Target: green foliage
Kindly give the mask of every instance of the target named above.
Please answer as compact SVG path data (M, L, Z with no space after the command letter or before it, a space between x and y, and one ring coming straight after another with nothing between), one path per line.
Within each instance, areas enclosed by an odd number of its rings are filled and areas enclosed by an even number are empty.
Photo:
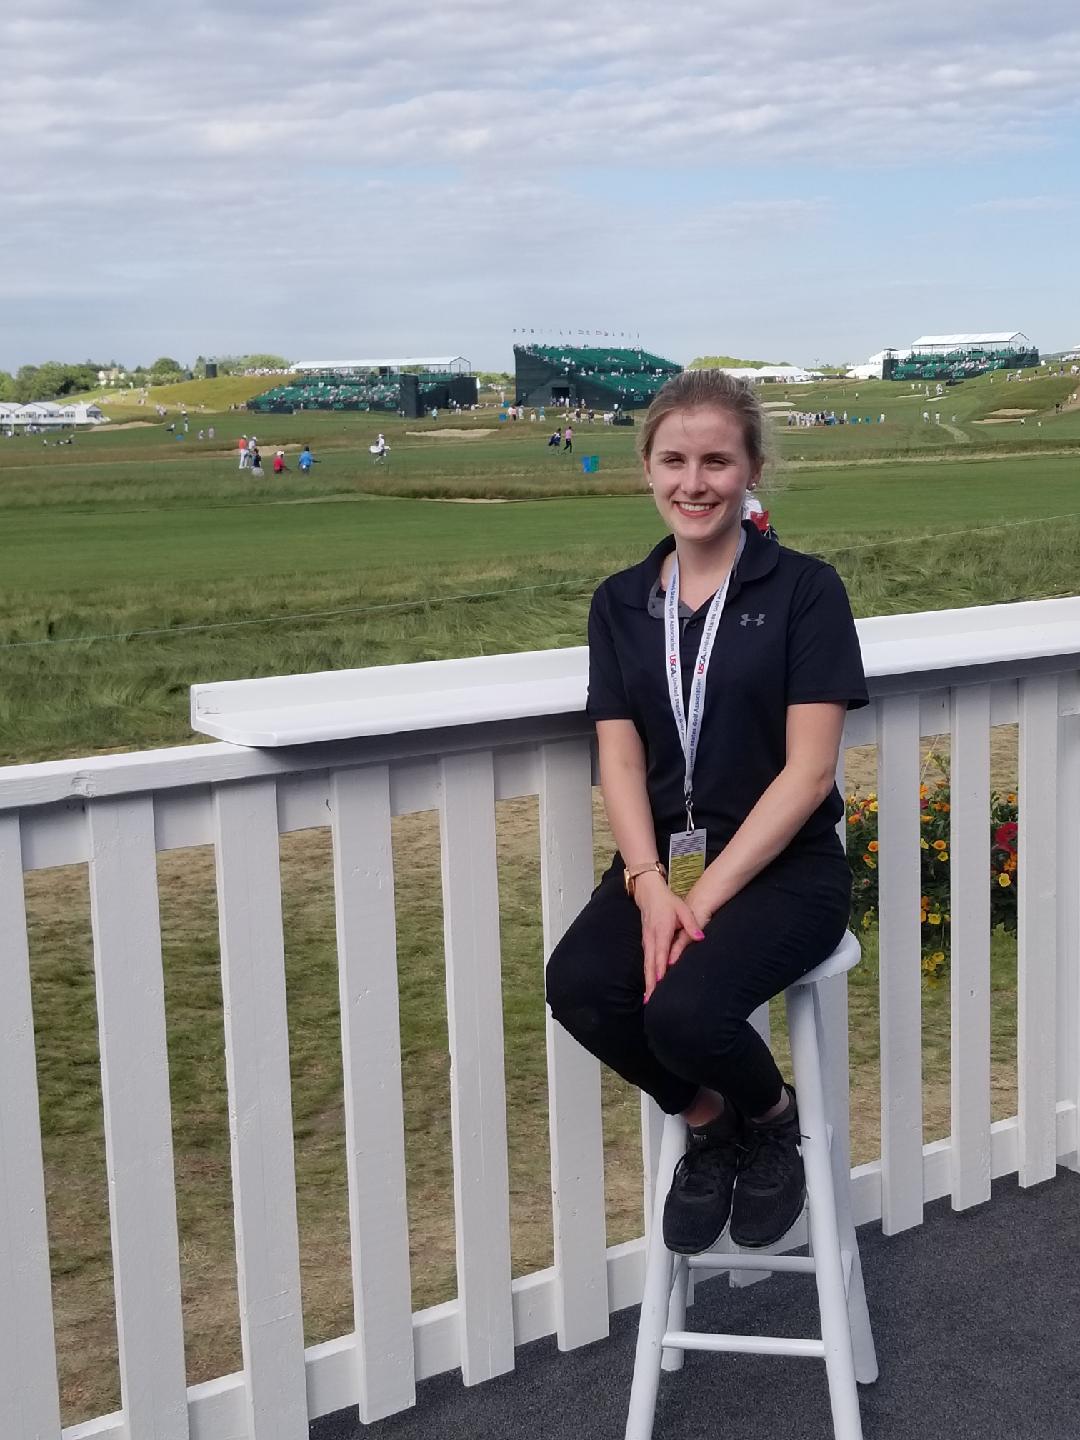
M261 369L266 370L285 370L292 363L283 356L271 353L256 352L251 354L229 355L216 357L219 375L240 375L249 370Z
M3 396L25 404L32 401L60 399L87 390L97 384L97 374L99 367L94 363L72 364L56 361L48 361L39 366L26 365L20 368L11 386L12 394Z
M163 356L155 360L149 368L149 373L158 384L167 378L182 378L184 371L180 363L171 357Z
M942 980L950 949L950 788L947 767L941 756L933 756L940 773L932 785L920 784L920 808L922 969L927 985L934 986ZM863 932L877 921L879 900L878 800L873 790L863 797L855 791L847 797L846 808L849 858L853 874L852 921ZM991 928L1017 932L1017 794L993 792L991 797L990 826L990 894Z
M788 364L786 361L752 360L723 355L708 355L697 357L689 362L688 369L706 368L735 367L744 368L759 368L767 366Z

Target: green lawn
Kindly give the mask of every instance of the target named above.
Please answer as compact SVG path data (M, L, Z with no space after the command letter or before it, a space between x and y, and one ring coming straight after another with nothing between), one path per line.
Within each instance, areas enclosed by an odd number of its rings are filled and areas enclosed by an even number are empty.
M186 741L191 682L583 643L587 601L597 578L640 557L661 532L634 458L634 433L579 427L578 451L602 455L600 475L585 478L575 458L546 453L540 425L501 426L489 411L467 420L456 438L435 435L439 425L365 416L215 417L216 442L174 441L158 427L82 435L71 448L0 440L0 753L11 762ZM1012 440L974 441L897 419L895 426L778 433L781 450L813 443L814 456L781 467L769 499L783 541L827 555L842 573L860 615L1069 592L1080 572L1080 457L1025 426ZM86 871L80 866L26 877L65 1423L115 1408L118 1398ZM232 1243L213 856L203 848L163 855L159 862L189 1380L202 1380L240 1365ZM325 831L284 837L282 859L306 1337L315 1343L351 1329L331 864ZM454 1262L437 820L422 814L395 821L395 853L408 858L398 919L415 1304L430 1304L453 1293ZM500 804L499 843L514 1263L517 1274L550 1262L536 806L527 801ZM608 1078L604 1086L609 1238L613 1244L640 1229L637 1097ZM856 1158L876 1155L876 974L872 933L866 966L851 984ZM1015 1111L1015 945L1004 935L994 937L995 1117ZM948 1133L948 990L926 992L926 1138ZM232 443L255 427L266 450L310 440L321 460L311 477L256 481L237 472ZM389 468L372 467L365 447L380 427L394 446ZM525 497L498 504L440 504L438 495ZM598 812L596 861L605 861L610 843Z
M634 456L634 433L602 427L578 432L580 450L603 458L598 476L583 476L575 458L547 451L538 424L501 425L481 413L447 438L430 422L384 421L393 449L389 467L373 466L366 449L373 423L369 416L266 417L265 451L310 439L320 460L311 475L255 480L237 469L231 440L250 417L218 416L216 442L175 442L158 427L79 436L74 447L38 446L32 437L0 443L0 753L8 761L187 739L186 689L196 681L582 643L588 596L600 576L641 556L661 533ZM851 430L797 432L834 447L829 464L781 464L767 498L784 541L820 552L839 566L859 615L1059 593L1073 586L1080 554L1080 454L1056 454L1036 440L1024 454L982 459L959 447L907 460L844 461L840 442ZM513 503L439 504L437 498L511 498Z

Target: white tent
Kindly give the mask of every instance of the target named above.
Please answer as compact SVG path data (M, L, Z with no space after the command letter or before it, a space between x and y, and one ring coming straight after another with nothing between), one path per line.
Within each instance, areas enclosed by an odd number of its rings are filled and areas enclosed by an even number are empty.
M1035 348L1029 338L1021 332L964 332L955 334L921 336L912 343L911 351L920 354L943 354L958 350L999 350L1004 349L1027 350Z

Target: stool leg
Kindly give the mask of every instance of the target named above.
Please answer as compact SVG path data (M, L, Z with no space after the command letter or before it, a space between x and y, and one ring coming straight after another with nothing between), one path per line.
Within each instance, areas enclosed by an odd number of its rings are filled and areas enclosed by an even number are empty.
M684 1256L674 1256L674 1276L670 1294L666 1325L667 1331L681 1331L685 1329L685 1321L689 1283L691 1272ZM680 1370L683 1366L685 1352L682 1348L664 1347L662 1359L662 1369L669 1372Z
M815 986L795 986L786 993L793 1066L803 1138L802 1150L809 1201L809 1222L815 1261L822 1338L824 1345L835 1440L863 1440L835 1202L819 1049Z
M686 1125L679 1117L667 1117L664 1126L649 1231L646 1242L646 1265L634 1369L625 1434L626 1440L651 1440L662 1357L662 1342L671 1298L674 1257L663 1243L662 1220L664 1203L675 1166L686 1148Z
M829 1104L834 1127L831 1155L834 1196L841 1253L850 1255L850 1272L848 1288L848 1313L857 1382L863 1384L873 1383L879 1377L876 1353L863 1282L859 1249L851 1202L850 1143L846 1123L848 1113L846 1105ZM838 1073L830 1078L846 1088L849 1082L847 1064L840 1062L841 1047L846 1058L847 1024L846 988L847 976L843 975L831 979L818 988L815 1016L818 1025L819 1053L824 1067L836 1066Z

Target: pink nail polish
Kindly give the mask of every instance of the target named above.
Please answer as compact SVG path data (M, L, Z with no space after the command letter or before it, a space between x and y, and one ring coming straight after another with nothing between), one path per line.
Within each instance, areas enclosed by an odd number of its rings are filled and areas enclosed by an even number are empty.
M704 940L704 932L699 930L699 931L694 932L694 936L695 940Z

